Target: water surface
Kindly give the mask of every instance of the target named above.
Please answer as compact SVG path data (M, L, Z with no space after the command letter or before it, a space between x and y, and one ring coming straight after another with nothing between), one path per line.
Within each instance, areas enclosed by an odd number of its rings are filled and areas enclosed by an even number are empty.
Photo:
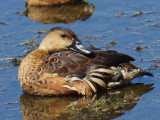
M29 49L30 50L37 48L32 45L20 45L29 40L34 40L36 44L39 44L45 33L36 33L40 30L47 31L53 27L58 26L68 27L74 30L85 45L92 45L104 50L109 49L115 50L132 56L137 60L132 63L144 69L149 69L154 75L154 77L147 77L137 78L133 80L131 85L130 85L97 95L92 98L63 97L43 98L29 96L23 93L23 92L19 85L17 76L18 66L15 66L10 60L0 61L0 107L1 119L6 120L17 120L33 118L34 119L92 119L107 119L130 120L140 119L151 120L156 120L160 119L159 115L160 109L160 67L160 26L160 1L158 0L151 1L139 0L132 1L124 0L103 0L99 1L93 0L89 0L87 4L72 5L72 10L70 5L61 6L52 8L30 8L25 15L20 15L25 9L25 2L17 0L12 1L10 0L2 0L0 6L0 59L9 57L22 59L27 54ZM142 47L141 51L135 51L138 46ZM110 44L111 41L115 41L117 44ZM49 12L47 15L45 11Z

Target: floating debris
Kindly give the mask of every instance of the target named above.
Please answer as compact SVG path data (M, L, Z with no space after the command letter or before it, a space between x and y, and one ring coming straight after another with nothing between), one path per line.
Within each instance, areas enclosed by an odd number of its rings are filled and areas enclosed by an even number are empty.
M109 44L113 46L114 46L118 43L115 41L111 41Z
M98 48L93 45L89 43L90 44L90 48L93 50L100 50L100 48Z
M6 87L2 87L1 89L0 87L0 94L4 94L2 93L6 91L6 89L3 89Z
M89 39L93 39L98 40L100 38L97 36L86 36L83 38Z
M28 5L27 3L27 7L24 8L26 9L22 12L20 12L20 15L27 15L28 14L28 10L31 5L31 1Z
M23 43L19 44L20 45L26 45L33 44L31 45L35 44L35 42L32 38L32 40L29 40Z
M8 57L10 58L1 58L0 61L9 60L11 60L11 62L14 66L18 66L22 60L23 59Z
M110 49L109 48L116 45L118 43L115 41L111 41L110 43L106 45L106 49Z
M96 47L94 45L90 44L90 46L92 49L96 49Z
M152 20L148 20L145 22L152 22Z
M18 101L14 101L16 102L8 102L4 104L8 104L6 105L10 104L18 104Z
M151 60L156 63L160 63L160 60Z
M125 28L125 30L131 30L131 28L127 28L129 27Z
M121 17L123 15L128 13L122 12L118 12L117 15L117 17Z
M145 46L145 48L149 49L150 47L149 46Z
M13 58L11 62L14 66L19 66L22 60L22 59L17 58Z
M4 42L4 44L9 44L9 42Z
M16 10L16 14L21 14L21 12L17 11Z
M50 31L38 30L37 33L42 34L40 33L48 32Z
M2 24L6 25L8 23L2 22L0 22L0 24Z
M141 40L140 41L130 44L131 45L141 44L145 41Z
M106 47L108 49L111 47L108 43Z
M7 60L11 60L15 58L13 58L9 57L11 58L1 58L0 61Z
M143 13L140 9L139 12L134 14L133 13L131 17L141 16Z
M150 70L154 70L160 67L159 66L158 64L153 64L155 65L151 65L148 69Z
M136 48L136 51L142 51L144 49L142 47L138 45Z
M1 36L0 37L1 38L11 37L12 35L13 34L9 33Z
M154 27L160 27L160 23L156 23L158 24L151 25Z
M40 44L36 44L34 40L39 37L40 37L40 35L36 35L36 36L31 39L33 40L29 40L23 43L17 45L20 45L18 46L25 45L32 45L36 47Z

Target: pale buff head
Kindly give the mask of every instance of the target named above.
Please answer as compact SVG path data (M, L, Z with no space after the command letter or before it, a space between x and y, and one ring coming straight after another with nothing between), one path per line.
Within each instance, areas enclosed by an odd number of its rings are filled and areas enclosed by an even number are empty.
M61 27L54 27L56 28L52 28L44 38L41 43L39 47L39 49L41 49L49 52L50 53L62 51L68 50L72 50L77 52L87 54L91 54L92 52L92 50L91 49L86 47L80 42L75 33L71 30L67 28Z

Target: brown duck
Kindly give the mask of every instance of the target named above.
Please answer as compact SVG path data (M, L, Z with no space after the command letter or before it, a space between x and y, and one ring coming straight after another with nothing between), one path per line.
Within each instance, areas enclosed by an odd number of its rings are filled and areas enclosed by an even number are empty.
M109 51L97 50L91 50L90 48L86 47L80 42L75 33L71 30L67 28L60 27L56 27L51 29L42 41L38 49L33 51L24 58L21 63L19 68L18 77L19 82L24 92L29 94L42 96L63 95L84 95L89 96L99 91L115 87L124 85L128 83L133 79L137 77L145 75L152 76L152 74L137 67L133 65L130 61L134 61L134 59L127 55L110 50Z

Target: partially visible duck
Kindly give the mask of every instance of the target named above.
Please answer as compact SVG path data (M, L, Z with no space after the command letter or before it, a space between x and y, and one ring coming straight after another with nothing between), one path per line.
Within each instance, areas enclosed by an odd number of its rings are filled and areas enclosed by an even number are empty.
M24 12L26 16L30 19L35 21L38 22L45 24L65 23L69 23L74 22L78 20L80 20L84 21L88 19L93 14L94 10L94 5L92 4L89 5L88 3L81 3L79 4L72 4L57 6L52 7L50 6L40 6L42 7L37 6L33 6L33 5L28 7L27 5L26 7L26 11Z
M133 79L137 77L145 75L152 76L152 74L133 65L133 64L129 62L135 59L127 55L110 50L109 51L97 50L92 50L89 48L84 46L77 37L75 33L71 30L67 28L61 27L56 27L51 29L41 42L39 48L33 51L24 58L21 63L19 68L18 75L18 79L21 86L24 92L34 95L44 96L61 95L74 95L74 94L90 96L99 91L115 87L124 85L128 83Z
M34 5L41 6L45 6L58 5L71 3L75 2L79 2L83 0L25 0L25 2L29 5Z

